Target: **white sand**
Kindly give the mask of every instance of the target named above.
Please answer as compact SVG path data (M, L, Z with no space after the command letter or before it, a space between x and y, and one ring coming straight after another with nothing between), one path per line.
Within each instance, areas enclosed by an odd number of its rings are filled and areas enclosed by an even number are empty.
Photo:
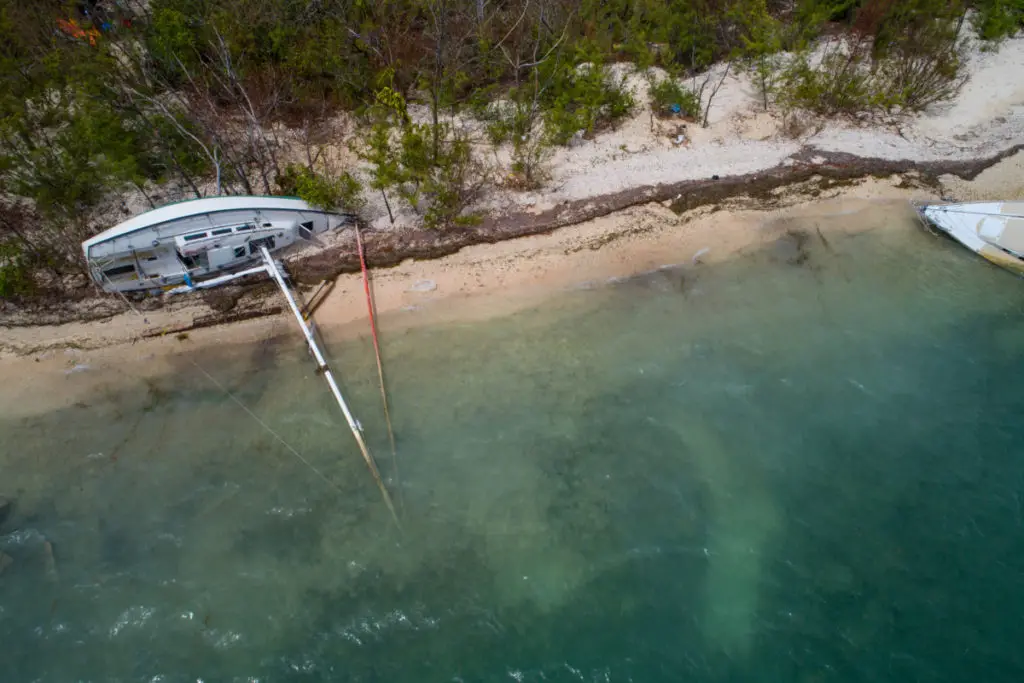
M635 115L616 128L578 146L556 149L547 164L552 178L538 191L522 192L496 187L490 188L478 208L487 211L541 211L565 202L596 197L635 187L693 179L746 174L788 163L791 156L801 151L842 152L875 159L927 161L989 157L1024 140L1024 36L1004 42L996 51L982 51L977 43L970 43L966 58L967 82L956 98L921 114L868 125L839 121L817 122L800 140L782 135L780 115L772 110L766 113L749 77L733 68L714 99L707 129L691 123L687 126L688 143L678 147L671 142L681 122L660 121L651 117L647 77L622 64L612 67L617 75L624 76L638 103ZM390 228L379 194L368 197L367 218L379 229ZM508 148L484 155L492 165L495 179L507 172ZM415 226L420 221L414 212L398 207L398 227ZM713 67L714 82L724 65ZM471 123L459 122L463 125L481 132ZM656 79L664 74L654 68ZM478 149L487 149L481 140Z
M982 158L1024 142L1024 36L1004 42L997 51L985 52L972 44L966 59L967 83L954 100L936 106L922 114L884 124L860 125L850 122L830 121L820 130L796 141L782 135L780 118L773 112L766 112L746 74L731 72L714 100L707 129L692 124L688 126L689 145L675 147L669 139L677 124L656 122L652 131L646 79L638 73L627 78L640 106L634 116L617 128L575 148L557 150L551 162L552 178L545 188L531 193L500 192L487 204L511 210L532 207L537 211L567 201L595 197L633 187L684 180L751 173L785 163L792 154L808 149L885 159L925 161Z

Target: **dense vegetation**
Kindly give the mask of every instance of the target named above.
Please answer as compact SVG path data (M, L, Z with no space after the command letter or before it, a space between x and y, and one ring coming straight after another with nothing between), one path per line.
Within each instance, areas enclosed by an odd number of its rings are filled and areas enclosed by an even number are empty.
M381 192L390 212L396 201L417 210L428 226L445 227L473 222L467 210L487 179L477 141L458 123L460 114L483 120L490 143L510 146L511 162L500 178L512 187L535 187L542 182L550 148L598 133L633 111L637 104L612 65L661 66L668 74L652 81L655 109L677 108L697 121L706 121L715 94L729 70L746 70L757 85L765 108L860 116L919 109L953 94L960 85L960 50L965 21L984 40L999 42L1024 25L1024 0L457 0L132 0L83 2L0 0L0 296L13 297L64 286L80 271L78 242L101 226L92 221L116 193L133 187L145 195L168 185L189 193L297 193L321 204L357 204L361 193ZM353 176L327 149L338 142L334 127L339 111L350 112L363 130L348 143L367 171Z

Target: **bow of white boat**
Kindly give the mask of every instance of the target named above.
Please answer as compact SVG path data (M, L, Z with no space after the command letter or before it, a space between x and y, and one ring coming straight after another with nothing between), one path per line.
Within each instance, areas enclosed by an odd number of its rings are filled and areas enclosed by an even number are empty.
M1024 202L1018 201L1001 202L980 202L953 204L934 204L914 206L926 223L948 234L965 246L995 263L1019 273L1024 272Z

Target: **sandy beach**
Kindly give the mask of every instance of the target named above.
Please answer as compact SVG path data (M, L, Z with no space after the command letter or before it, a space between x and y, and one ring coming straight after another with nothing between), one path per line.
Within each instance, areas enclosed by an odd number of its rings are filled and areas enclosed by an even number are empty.
M811 219L824 236L839 231L886 229L886 225L906 225L912 214L908 199L932 197L927 191L902 188L903 178L871 179L808 200L797 188L790 188L782 206L769 211L757 209L758 202L739 198L718 206L678 214L655 202L543 235L466 248L441 259L408 262L372 273L375 301L383 336L409 327L487 319L542 304L546 298L568 289L591 286L670 265L686 264L698 269L768 245L788 232L793 219ZM173 309L120 313L105 321L8 329L4 338L4 356L0 358L1 410L10 417L86 402L90 397L128 382L136 383L172 371L199 348L223 349L283 336L301 346L301 336L288 310L244 321L177 332L210 312L204 303L184 300ZM343 274L315 313L315 321L329 340L370 335L363 282L360 274ZM1020 157L1007 161L967 186L980 197L998 188L1020 169ZM272 291L261 296L262 306L284 308L281 296ZM853 222L834 219L868 210L877 219Z
M489 244L475 244L438 259L408 259L373 272L374 295L383 330L500 315L538 303L553 292L682 263L714 263L777 238L785 229L786 216L821 216L820 230L835 229L827 218L885 201L893 212L910 212L908 200L1003 199L1024 196L1024 153L1017 152L967 180L952 174L931 178L915 170L885 177L864 176L841 182L823 182L817 177L755 196L740 191L722 200L677 213L669 208L674 198L634 205L554 230ZM912 120L888 124L820 123L801 139L784 138L778 115L757 111L757 101L745 76L728 77L706 130L691 126L689 144L676 148L645 107L621 127L579 147L559 151L552 163L552 180L542 192L516 193L495 189L482 207L496 216L539 214L575 202L584 208L613 192L714 176L728 178L815 161L814 154L843 154L857 159L904 160L908 165L989 158L1015 149L1024 136L1024 38L1017 38L990 52L972 50L968 64L969 81L955 100ZM14 413L80 401L102 381L118 381L119 366L154 375L167 370L166 358L203 346L250 342L281 334L300 337L277 292L265 289L242 296L246 320L225 325L206 299L185 296L157 307L144 302L131 312L121 300L101 300L102 318L55 325L10 325L0 339L0 380L6 387L0 409ZM333 335L368 334L362 278L358 273L342 274L315 314L316 324ZM380 232L402 229L381 224L381 208L370 205L366 219ZM643 76L630 77L639 102L645 101ZM355 235L348 229L334 241L349 246Z

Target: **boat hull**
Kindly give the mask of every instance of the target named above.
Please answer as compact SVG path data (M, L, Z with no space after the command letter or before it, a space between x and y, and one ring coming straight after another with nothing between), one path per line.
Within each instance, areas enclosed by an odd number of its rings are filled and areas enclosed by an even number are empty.
M923 222L947 235L992 263L1019 275L1024 275L1024 202L974 202L976 203L914 205Z
M243 197L233 196L196 200L165 206L132 218L84 242L83 252L94 281L108 292L163 291L182 285L190 287L206 280L245 270L260 262L260 248L266 246L271 253L284 250L296 243L337 228L349 221L346 215L316 209L300 199L277 197Z

